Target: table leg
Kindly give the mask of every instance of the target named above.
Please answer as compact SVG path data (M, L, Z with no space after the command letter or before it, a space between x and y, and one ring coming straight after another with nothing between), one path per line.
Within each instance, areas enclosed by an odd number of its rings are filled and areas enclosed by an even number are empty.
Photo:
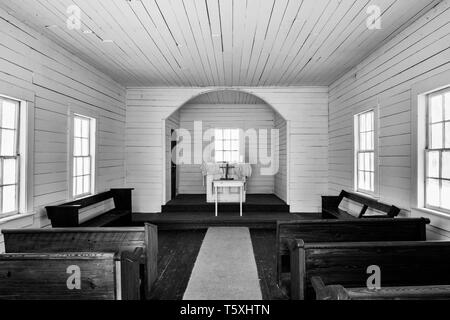
M243 204L243 189L241 185L240 190L240 215L242 218L243 214L242 210Z
M217 218L218 214L218 190L217 186L214 186L215 198L215 215Z

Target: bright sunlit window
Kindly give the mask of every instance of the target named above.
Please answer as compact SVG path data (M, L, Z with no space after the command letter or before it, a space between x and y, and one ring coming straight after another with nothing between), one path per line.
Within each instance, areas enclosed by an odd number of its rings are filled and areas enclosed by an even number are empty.
M240 147L239 149L240 142L239 129L215 129L215 162L225 162L238 163L240 159Z
M450 212L450 88L446 90L434 93L428 96L427 120L427 146L425 151L426 161L425 193L426 205L429 208Z
M375 114L373 110L362 113L355 116L355 143L356 181L356 187L357 191L365 193L375 193Z
M96 123L95 119L79 115L75 115L73 121L73 173L72 177L73 187L72 191L74 198L78 198L90 195L94 192L95 174L95 137Z
M20 114L19 116L20 104L18 101L8 99L0 97L0 183L0 215L4 216L18 213L19 209L19 172L20 166L19 143L19 124Z

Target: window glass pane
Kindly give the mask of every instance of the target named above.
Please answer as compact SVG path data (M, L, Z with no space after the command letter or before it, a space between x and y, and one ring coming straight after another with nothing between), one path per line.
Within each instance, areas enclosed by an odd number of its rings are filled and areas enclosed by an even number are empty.
M79 194L77 188L77 181L75 177L73 180L73 193L75 196Z
M16 154L15 150L16 142L15 132L14 130L10 130L4 129L5 130L1 130L1 155L4 156L15 156Z
M82 137L85 138L89 138L89 125L90 121L86 119L83 119L82 122Z
M83 190L83 177L77 177L75 178L76 182L76 188L77 192L76 195L79 195L84 193Z
M450 122L449 122L445 124L445 148L450 148Z
M371 184L370 189L373 193L375 191L374 184L374 174L372 171L371 176Z
M368 114L367 112L366 119L366 130L368 131L372 131L373 129L372 120L373 122L373 112L369 112Z
M374 153L370 153L370 168L369 170L373 172L375 171L374 168Z
M366 129L366 116L365 114L361 114L359 117L359 132L364 132L368 131Z
M231 157L232 157L231 160L233 162L239 162L239 152L235 151L233 151Z
M83 158L77 158L75 159L76 167L76 176L79 176L83 175Z
M365 170L368 171L370 170L371 165L370 161L371 163L370 159L371 161L371 155L370 153L366 153L365 156Z
M367 143L366 136L367 134L366 133L362 133L360 136L360 150L362 151L366 150L366 141Z
M363 153L361 154L359 154L358 157L359 158L358 161L358 166L359 170L365 170L365 158Z
M224 141L224 150L227 151L231 150L231 141L227 140L229 141Z
M230 162L231 160L231 152L227 151L225 151L224 154L224 161L226 162Z
M4 186L2 192L2 198L3 202L2 207L2 213L9 213L13 212L17 210L17 205L16 186Z
M89 158L84 158L83 163L84 161L83 166L83 175L87 175L91 173L90 169L91 165L91 158L87 157Z
M450 210L450 181L444 181L446 180L442 181L441 200L442 201L441 206L442 208Z
M374 148L374 141L373 143L374 133L372 132L370 132L366 134L366 144L367 150L373 150Z
M82 154L81 143L81 139L79 138L75 138L74 141L74 156L81 156Z
M439 149L443 147L443 124L441 123L437 123L439 124L435 124L431 125L431 148L434 149Z
M438 122L443 121L443 110L442 99L442 95L437 95L439 96L435 96L430 99L430 119L431 123L434 123Z
M81 137L81 119L79 118L74 118L74 136L77 137Z
M16 166L17 160L13 159L4 159L3 164L3 184L6 185L11 184L15 184L17 183L16 170Z
M359 171L358 174L358 188L360 189L364 189L365 185L365 176L363 171Z
M88 193L92 192L90 190L90 185L91 179L90 181L90 176L88 175L89 176L84 176L83 179L83 193Z
M231 130L229 129L225 129L224 131L224 135L223 139L226 140L230 140L231 138Z
M439 178L440 166L440 153L438 152L430 152L429 151L428 156L427 167L428 165L427 172L427 177Z
M371 187L370 189L371 183L371 173L369 172L365 172L365 185L364 189L368 191L371 191Z
M224 161L223 158L224 160L223 155L223 151L218 151L216 150L215 154L215 158L216 162L222 162Z
M450 120L450 93L446 93L448 94L445 94L445 120Z
M236 151L240 150L239 149L239 141L232 141L231 144L231 150Z
M233 129L231 133L231 139L238 140L239 138L239 130L237 129Z
M427 179L427 191L426 189L427 204L435 207L439 207L440 205L440 195L439 184L439 180L433 179Z
M6 101L4 101L2 107L1 114L2 112L2 118L1 127L4 128L15 129L16 127L16 120L17 104Z
M89 145L89 140L87 139L81 139L82 149L82 153L80 153L84 156L88 156L90 154Z
M443 152L442 159L442 178L446 179L450 179L450 152ZM450 198L450 194L448 194L449 199Z

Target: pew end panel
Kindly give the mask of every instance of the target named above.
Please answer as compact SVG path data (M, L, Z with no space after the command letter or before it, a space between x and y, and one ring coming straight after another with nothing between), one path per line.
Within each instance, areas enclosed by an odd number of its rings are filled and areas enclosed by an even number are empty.
M146 297L149 297L152 289L158 277L158 271L157 267L158 257L158 229L156 225L145 223L145 231L146 235L145 237L146 259L146 275L145 280L147 284L146 287Z
M315 243L305 244L298 240L291 243L292 256L292 279L291 283L292 299L313 299L315 295L310 279L314 277L320 277L324 283L334 286L342 286L346 288L360 288L364 287L369 276L366 271L369 266L378 266L381 271L382 287L425 286L433 286L446 285L450 283L450 275L448 271L450 267L450 242L425 242L421 241L401 242L375 242L353 243Z
M139 274L135 271L138 266L137 255L141 252L138 250L133 253L126 253L122 254L95 252L57 253L21 253L0 255L0 299L11 300L106 300L139 299L139 290L136 290L135 284L139 283ZM126 277L122 276L126 272Z
M294 239L300 239L307 243L340 242L375 241L426 241L426 225L430 223L430 220L425 218L400 218L398 219L371 219L337 220L289 221L279 221L277 224L276 239L277 261L277 281L280 287L282 286L282 275L290 272L290 259L289 240Z

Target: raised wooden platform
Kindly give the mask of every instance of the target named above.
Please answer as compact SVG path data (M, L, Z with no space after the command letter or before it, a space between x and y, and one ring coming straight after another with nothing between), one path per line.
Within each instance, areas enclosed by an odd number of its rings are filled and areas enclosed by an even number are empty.
M200 212L214 212L215 204L206 202L206 195L179 195L173 200L169 201L166 205L162 206L162 213L178 213L185 212L189 213ZM248 213L251 212L257 213L266 212L275 212L290 213L290 207L282 200L275 195L271 194L249 194L246 196L247 200L243 205L243 211ZM239 203L219 203L219 211L224 212L239 212Z
M133 214L132 220L135 225L140 225L146 222L157 225L160 230L197 230L206 229L210 227L247 227L253 229L269 229L276 230L276 221L287 221L306 220L321 219L320 214L316 213L304 214L278 213L266 213L244 212L244 216L240 218L239 213L222 212L219 216L215 218L214 213L204 212L187 213L185 212L177 213L169 212L171 213L147 214L143 213L139 214Z

